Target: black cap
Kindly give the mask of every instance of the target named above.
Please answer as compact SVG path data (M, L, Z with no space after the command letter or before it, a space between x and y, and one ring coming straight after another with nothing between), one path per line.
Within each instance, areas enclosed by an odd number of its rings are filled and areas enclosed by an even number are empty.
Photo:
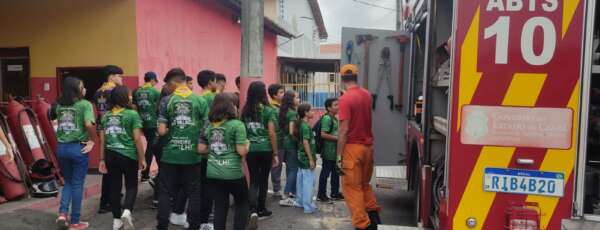
M157 76L155 72L149 71L150 72L146 72L144 76L144 81L147 82L151 81L152 80L157 80Z

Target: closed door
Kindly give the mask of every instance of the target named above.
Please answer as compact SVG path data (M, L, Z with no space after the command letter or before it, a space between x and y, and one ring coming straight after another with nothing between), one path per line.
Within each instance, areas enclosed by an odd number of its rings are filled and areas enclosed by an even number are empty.
M28 97L30 94L30 90L29 59L0 59L1 72L2 80L1 79L2 87L2 100L4 101L8 100L10 96L16 97L17 96Z

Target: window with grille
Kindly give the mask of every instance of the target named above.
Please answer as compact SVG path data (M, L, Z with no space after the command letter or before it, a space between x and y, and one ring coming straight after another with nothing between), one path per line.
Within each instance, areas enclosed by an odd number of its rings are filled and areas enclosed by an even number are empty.
M309 103L315 108L324 108L324 104L327 99L340 96L340 79L338 73L316 72L289 71L282 67L280 83L285 86L286 90L293 90L299 93L301 102L304 103Z

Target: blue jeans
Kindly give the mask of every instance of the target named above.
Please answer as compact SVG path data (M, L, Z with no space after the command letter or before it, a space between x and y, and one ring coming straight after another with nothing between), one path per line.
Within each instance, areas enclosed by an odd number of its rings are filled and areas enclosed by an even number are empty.
M68 214L69 210L69 205L71 205L71 219L70 223L73 224L79 223L81 208L82 204L84 183L88 167L88 154L84 154L81 152L83 145L79 143L59 143L57 150L57 153L61 171L64 176L65 183L62 189L59 212L63 214Z
M330 180L331 188L331 195L338 194L340 185L338 172L337 172L335 168L336 164L336 161L334 161L323 159L322 164L322 171L321 171L319 179L319 183L318 196L322 197L327 196L327 180L330 175L331 175L331 182Z
M296 181L298 169L298 163L299 165L298 159L297 150L293 149L286 149L284 153L285 155L284 157L286 165L286 182L284 190L284 193L287 194L291 193L295 194L296 192Z
M314 187L315 177L315 173L313 170L300 168L297 174L297 185L296 202L301 205L304 209L304 213L308 213L307 214L316 212L316 206L313 201Z

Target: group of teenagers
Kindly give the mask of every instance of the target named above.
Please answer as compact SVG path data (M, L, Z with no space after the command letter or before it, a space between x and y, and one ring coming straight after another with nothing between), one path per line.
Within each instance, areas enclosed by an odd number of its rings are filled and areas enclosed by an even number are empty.
M226 77L210 70L204 70L197 73L196 81L202 89L201 95L193 93L194 79L179 68L173 68L164 76L164 85L160 91L155 88L158 83L157 75L152 72L145 73L143 86L131 91L123 84L122 69L109 64L104 70L108 79L94 95L96 118L93 104L85 99L86 90L81 79L69 77L63 81L61 95L51 109L50 118L57 121L58 160L65 179L56 225L62 229L86 229L90 223L80 221L83 187L88 165L88 154L97 144L100 151L99 171L103 174L100 212L113 212L113 229L133 229L132 212L138 189L138 181L149 181L155 189L153 204L158 209L156 229L168 229L169 223L184 226L188 229L225 230L231 195L235 201L233 229L257 229L259 218L273 215L265 205L270 174L274 195L281 197L279 205L303 208L306 214L318 212L313 198L318 149L322 159L322 168L319 180L317 201L328 202L345 199L339 191L340 185L339 172L343 172L346 201L357 229L375 229L379 221L379 209L369 185L372 168L372 129L360 123L370 124L370 97L367 91L356 85L357 71L356 66L342 68L342 79L348 89L343 97L347 103L340 115L345 122L343 139L338 136L338 99L332 98L325 101L326 112L318 121L320 133L316 135L309 122L316 116L310 104L301 104L298 92L287 90L280 84L265 85L262 81L251 82L247 91L245 104L239 109L239 93L223 93ZM158 164L158 174L150 179L150 167L153 157ZM282 162L285 162L286 180L282 190ZM331 185L329 196L327 190L328 177ZM239 76L235 82L239 89ZM121 192L124 183L125 195ZM214 218L209 224L211 213ZM361 105L369 105L364 110Z
M346 198L355 226L360 229L376 229L379 208L371 191L365 173L372 173L372 133L360 125L370 118L370 108L368 117L353 117L357 114L352 105L346 106L346 124L363 130L352 131L347 129L342 148L356 152L357 148L351 148L354 142L367 148L359 150L366 153L364 162L340 151L338 140L338 99L332 98L325 102L326 112L319 120L321 134L316 136L309 122L315 116L310 104L301 104L298 92L285 91L283 85L275 84L268 86L258 80L249 84L243 108L239 108L239 93L223 93L226 77L207 69L197 73L197 83L203 89L200 95L193 93L194 79L179 68L171 69L165 76L163 89L159 92L155 87L158 82L156 74L150 71L144 75L145 84L132 91L123 85L122 69L113 65L104 67L107 80L94 96L98 120L92 103L84 99L86 90L81 79L69 77L63 81L61 95L51 109L50 118L57 121L58 157L60 166L65 178L65 185L62 190L57 226L62 229L86 229L90 223L80 221L83 187L88 165L88 154L97 144L100 151L99 171L103 174L100 212L113 212L113 229L133 229L132 212L137 193L139 175L141 170L141 181L150 181L155 188L153 203L158 209L156 229L167 229L170 223L184 226L189 229L225 229L232 195L235 203L234 229L257 228L259 218L271 216L272 212L267 209L266 202L269 174L272 181L274 195L281 197L280 205L303 208L305 214L318 211L313 199L317 155L317 137L323 140L319 148L323 163L317 197L322 202L345 199L339 191L340 185L338 171L344 172L344 192L348 191L352 199ZM357 72L354 67L342 73L342 79L349 87L347 92L348 102L358 102L352 98ZM158 163L158 176L150 178L149 167L154 157ZM282 161L286 166L286 181L282 192ZM357 162L342 163L341 155ZM330 196L326 192L328 177L331 183ZM360 172L359 163L371 166ZM214 225L208 222L214 209ZM367 104L371 97L359 97ZM235 82L239 90L239 76ZM123 182L125 186L124 198L122 192Z

